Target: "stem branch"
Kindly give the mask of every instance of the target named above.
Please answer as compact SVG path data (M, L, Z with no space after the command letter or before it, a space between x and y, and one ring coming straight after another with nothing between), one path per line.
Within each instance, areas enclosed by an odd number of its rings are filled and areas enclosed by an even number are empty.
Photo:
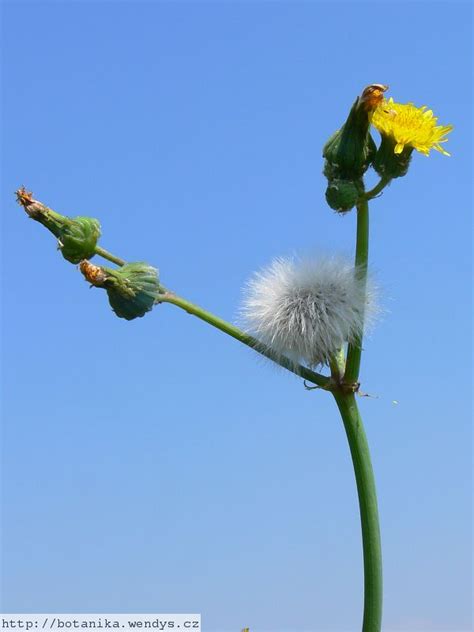
M290 371L306 380L323 388L327 387L330 383L330 379L301 365L296 365L284 356L275 354L271 349L256 339L242 331L237 327L195 304L169 291L159 295L157 302L165 302L173 304L183 309L187 312L197 317L227 334L246 345Z
M378 184L371 190L365 193L364 198L366 200L370 200L378 196L383 190L391 181L391 178L387 177L382 177Z
M97 245L96 245L95 249L95 253L105 259L121 267L125 265L126 261L114 255L103 248Z

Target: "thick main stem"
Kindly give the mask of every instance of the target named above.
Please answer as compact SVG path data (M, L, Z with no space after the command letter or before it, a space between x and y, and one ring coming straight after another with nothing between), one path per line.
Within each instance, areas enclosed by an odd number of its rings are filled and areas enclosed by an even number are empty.
M359 202L357 206L357 235L355 259L355 273L359 278L365 291L367 280L368 253L369 251L369 216L368 201L364 199ZM362 347L362 333L355 341L348 346L346 369L344 378L344 382L348 384L355 384L358 380L360 368Z
M334 396L343 421L350 449L355 474L359 503L363 545L364 579L364 608L362 632L380 632L382 616L382 593L383 589L381 544L377 500L374 475L366 436L354 394L350 393L334 392Z

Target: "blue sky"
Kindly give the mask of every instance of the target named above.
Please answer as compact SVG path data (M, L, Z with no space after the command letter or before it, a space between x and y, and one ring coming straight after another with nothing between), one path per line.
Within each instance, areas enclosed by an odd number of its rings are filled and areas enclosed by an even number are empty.
M362 577L359 519L352 468L342 425L329 394L305 391L300 380L259 361L254 353L171 305L160 306L144 318L129 323L114 317L101 290L89 289L78 271L57 253L53 238L15 205L13 191L23 183L57 212L95 216L102 222L102 245L129 260L145 260L159 267L164 284L231 321L236 318L242 287L251 273L281 254L335 252L352 256L356 216L337 217L325 204L321 149L365 84L386 82L395 101L430 105L443 123L456 126L446 147L453 157L415 155L409 172L371 205L371 266L383 293L384 317L366 341L361 388L375 397L360 400L377 477L384 554L386 631L456 632L470 629L471 538L470 307L472 136L471 3L199 2L3 3L3 390L3 612L201 612L206 631L233 631L249 625L252 632L357 631L360 622Z

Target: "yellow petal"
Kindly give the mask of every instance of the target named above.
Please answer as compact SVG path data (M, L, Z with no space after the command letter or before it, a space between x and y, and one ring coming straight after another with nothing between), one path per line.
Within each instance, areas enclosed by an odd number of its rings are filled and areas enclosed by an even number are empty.
M446 156L450 156L452 154L450 154L445 150L444 149L441 145L437 144L434 146L434 150L435 149L441 153Z
M400 155L405 147L410 147L428 156L431 150L447 140L446 136L453 129L452 125L441 126L437 124L438 120L433 111L425 106L418 108L412 103L400 104L394 102L392 97L383 101L375 111L372 118L372 124L383 135L389 136L395 140L395 154ZM440 153L445 153L443 149Z

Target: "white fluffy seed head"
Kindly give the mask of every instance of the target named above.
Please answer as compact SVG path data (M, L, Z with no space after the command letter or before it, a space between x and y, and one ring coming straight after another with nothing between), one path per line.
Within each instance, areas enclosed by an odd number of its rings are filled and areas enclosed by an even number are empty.
M353 265L340 258L326 258L299 260L292 258L278 258L268 267L254 274L245 288L241 316L245 329L267 346L277 355L284 355L296 363L302 362L311 367L327 364L330 357L346 343L354 341L363 331L365 323L369 322L377 311L372 283L368 283L366 292L362 283L355 277Z

